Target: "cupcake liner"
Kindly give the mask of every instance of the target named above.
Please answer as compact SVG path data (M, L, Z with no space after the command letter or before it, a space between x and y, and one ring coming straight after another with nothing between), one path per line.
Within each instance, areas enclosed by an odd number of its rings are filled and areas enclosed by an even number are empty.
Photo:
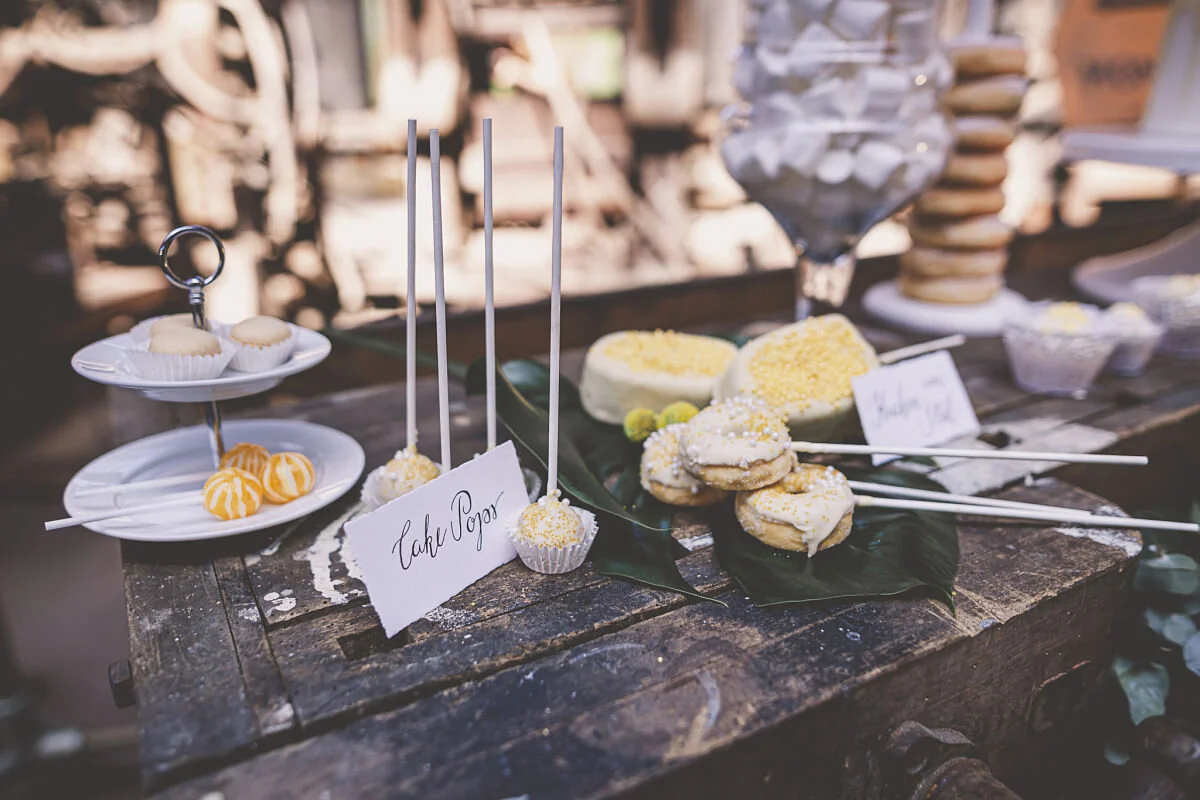
M1107 361L1118 341L1098 319L1098 313L1094 309L1089 313L1094 323L1083 331L1048 331L1039 329L1032 324L1048 302L1031 303L1015 318L1006 320L1003 337L1015 382L1026 391L1042 394L1077 397L1085 394Z
M381 490L381 482L386 469L386 465L382 465L368 473L361 490L360 495L361 502L366 506L368 511L373 511L381 507L388 501L384 499Z
M1164 330L1162 326L1156 324L1151 328L1135 333L1124 333L1119 335L1118 343L1104 368L1109 372L1124 376L1135 376L1140 374L1154 353L1163 335Z
M219 339L221 350L219 355L188 356L153 353L149 351L149 341L142 342L126 349L125 354L132 370L138 377L146 380L167 381L187 381L215 379L224 371L234 356L234 344L224 339Z
M584 532L582 538L578 543L564 547L539 546L516 536L517 519L512 520L506 530L510 540L524 564L530 569L543 574L562 574L578 568L584 561L595 537L598 527L595 515L587 510L573 505L569 507L576 512L583 522Z
M274 345L266 346L256 346L233 342L235 350L231 365L233 369L243 372L260 372L272 369L284 363L292 355L296 342L296 337L293 332L287 339Z

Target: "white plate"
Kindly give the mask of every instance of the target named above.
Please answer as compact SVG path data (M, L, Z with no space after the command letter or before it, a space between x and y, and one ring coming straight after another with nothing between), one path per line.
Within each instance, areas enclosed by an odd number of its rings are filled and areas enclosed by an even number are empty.
M76 516L162 501L195 492L195 505L90 523L84 527L117 538L142 541L175 542L225 537L264 529L303 517L333 502L355 486L366 463L363 450L353 438L337 430L307 422L283 420L238 420L224 423L223 434L227 447L240 442L253 442L273 451L298 451L309 457L316 469L316 482L312 492L283 506L264 504L258 513L240 520L218 521L203 508L200 479L194 485L138 492L122 491L78 494L86 490L172 476L212 472L207 427L195 426L159 434L124 445L91 462L73 477L65 491L63 501L69 515Z
M96 382L131 389L151 399L170 402L200 402L232 399L259 393L273 388L284 378L315 366L327 357L331 349L330 341L320 333L288 323L296 339L296 347L290 358L278 367L258 373L247 373L228 368L216 379L191 381L156 381L143 379L135 375L124 351L135 343L132 334L126 333L104 339L83 348L72 357L71 364L78 374Z

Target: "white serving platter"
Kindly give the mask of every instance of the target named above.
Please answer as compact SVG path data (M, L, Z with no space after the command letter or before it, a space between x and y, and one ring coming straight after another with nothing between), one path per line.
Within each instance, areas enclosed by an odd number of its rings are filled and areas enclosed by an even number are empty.
M99 383L131 389L153 400L172 402L201 402L227 400L255 394L271 389L287 377L317 365L329 355L331 348L329 340L320 333L288 323L296 339L295 349L289 359L277 367L262 372L248 373L228 368L219 376L211 380L179 381L146 380L137 376L124 352L135 343L134 334L126 333L104 339L82 348L71 359L72 366L79 375Z
M197 479L194 485L142 491L98 491L132 482L213 471L207 426L193 426L151 436L119 447L88 464L73 477L65 489L63 502L69 516L77 516L159 502L194 492L195 504L139 515L114 518L84 525L91 530L120 539L160 542L178 542L227 537L265 529L306 516L336 501L357 484L366 462L362 448L352 437L335 429L303 421L281 420L240 420L225 422L222 431L227 448L244 441L262 445L272 452L296 451L304 454L315 464L316 484L310 493L285 505L264 504L258 513L239 520L219 521L203 508L201 488L203 481Z

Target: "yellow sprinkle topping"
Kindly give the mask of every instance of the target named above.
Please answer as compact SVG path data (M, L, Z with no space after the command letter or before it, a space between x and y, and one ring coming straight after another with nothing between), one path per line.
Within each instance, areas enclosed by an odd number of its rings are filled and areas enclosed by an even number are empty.
M696 376L715 377L723 373L737 350L732 344L716 338L659 330L652 331L628 331L614 337L603 345L602 354L625 364L635 371L651 371L683 376Z
M393 499L428 483L440 476L440 467L429 458L416 452L415 448L411 448L397 452L395 457L386 464L381 487L384 498Z
M583 522L574 509L566 502L555 498L543 498L528 506L521 514L518 520L516 535L528 542L543 547L564 547L579 543L583 537Z
M1072 333L1081 331L1091 325L1092 319L1079 303L1071 302L1058 302L1051 304L1045 308L1038 321L1038 327L1042 330L1050 332L1067 332Z
M754 393L776 405L804 409L817 400L833 403L852 396L851 378L869 371L873 365L868 352L851 323L841 316L832 316L811 318L802 325L769 335L748 363Z

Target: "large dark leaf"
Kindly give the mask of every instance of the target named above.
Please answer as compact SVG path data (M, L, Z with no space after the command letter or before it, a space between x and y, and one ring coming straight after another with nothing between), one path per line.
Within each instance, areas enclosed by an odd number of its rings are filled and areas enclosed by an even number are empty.
M1126 697L1132 722L1137 725L1148 718L1165 714L1165 707L1170 686L1169 673L1163 665L1156 663L1138 663L1124 657L1116 657L1111 667Z
M744 532L729 508L714 526L717 554L722 566L735 578L756 605L764 606L838 599L890 596L910 592L923 592L938 598L953 608L952 590L959 557L957 532L953 515L886 509L855 509L853 530L845 542L813 557L775 549ZM893 470L848 468L843 471L851 478L944 492L940 484L917 474Z
M560 383L559 428L559 482L566 494L602 515L600 530L589 554L595 569L602 574L629 579L707 600L681 576L675 561L684 550L669 534L671 509L643 493L637 475L641 447L627 441L619 427L600 423L583 410L576 387L564 378ZM527 359L505 363L497 375L497 415L514 440L545 468L547 462L549 371L542 363ZM485 390L485 368L482 360L470 364L465 383L468 394L479 394Z

